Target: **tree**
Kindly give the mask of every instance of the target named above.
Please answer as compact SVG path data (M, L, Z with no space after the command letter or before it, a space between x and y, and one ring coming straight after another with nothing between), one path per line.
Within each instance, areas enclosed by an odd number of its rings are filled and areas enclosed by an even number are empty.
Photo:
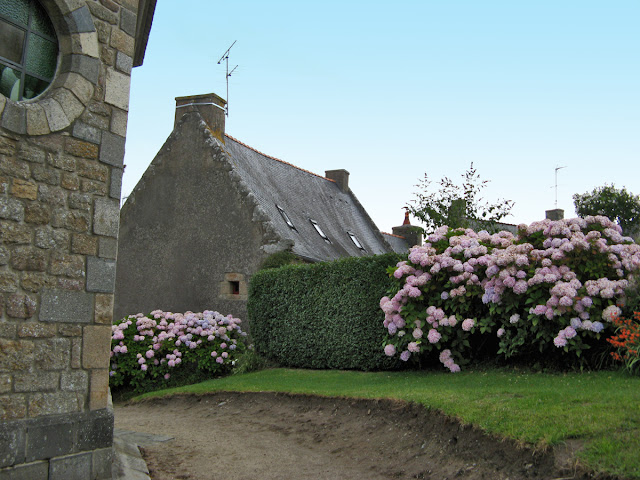
M485 229L491 231L496 230L498 222L509 214L515 202L508 200L501 200L492 204L483 201L484 199L479 197L480 191L487 186L489 180L482 180L474 167L472 162L468 170L462 175L463 179L462 185L457 185L447 177L443 177L438 183L440 187L439 191L435 193L429 192L432 183L425 172L424 178L415 186L420 189L407 206L410 213L426 225L425 231L430 232L441 226L446 225L452 228L473 228L477 230Z
M605 216L618 223L622 228L625 235L633 236L640 233L640 196L634 195L626 190L626 188L618 189L613 185L606 185L596 188L593 191L582 194L574 194L573 197L574 204L577 215L581 217L601 215Z

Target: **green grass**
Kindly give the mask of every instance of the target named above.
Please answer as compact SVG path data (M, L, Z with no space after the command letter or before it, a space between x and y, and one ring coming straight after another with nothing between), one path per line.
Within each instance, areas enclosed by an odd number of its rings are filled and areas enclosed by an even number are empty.
M262 392L284 392L339 397L399 399L418 403L479 427L487 432L541 447L557 445L569 439L580 439L585 445L578 455L581 463L597 471L640 480L640 378L609 371L561 374L535 373L500 369L467 371L456 374L433 372L379 372L371 373L332 370L328 371L272 369L241 375L236 375L178 388L148 393L135 399L184 393L202 394L219 391Z

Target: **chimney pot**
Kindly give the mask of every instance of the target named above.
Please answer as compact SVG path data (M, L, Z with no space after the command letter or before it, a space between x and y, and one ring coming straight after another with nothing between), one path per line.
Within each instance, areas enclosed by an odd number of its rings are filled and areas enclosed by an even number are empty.
M225 109L226 101L214 93L182 97L176 97L176 106L174 128L185 113L198 111L215 137L224 142L225 128L225 118L226 114Z

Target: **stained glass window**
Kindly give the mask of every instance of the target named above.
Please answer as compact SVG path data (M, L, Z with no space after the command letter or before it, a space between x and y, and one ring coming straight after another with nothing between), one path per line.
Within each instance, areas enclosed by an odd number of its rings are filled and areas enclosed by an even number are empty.
M5 96L15 101L34 98L43 92L51 82L56 71L58 55L58 44L54 28L46 12L37 0L0 0L0 93Z

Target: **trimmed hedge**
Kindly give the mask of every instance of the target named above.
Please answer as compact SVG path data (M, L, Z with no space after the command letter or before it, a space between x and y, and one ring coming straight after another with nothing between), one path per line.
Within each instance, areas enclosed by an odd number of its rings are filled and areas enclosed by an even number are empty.
M259 353L283 366L301 368L375 370L396 368L399 362L386 356L383 349L386 330L383 325L384 315L378 303L394 284L386 269L402 259L396 253L375 256L343 259L333 262L304 265L290 265L275 269L259 271L251 279L249 288L248 311L252 341Z

